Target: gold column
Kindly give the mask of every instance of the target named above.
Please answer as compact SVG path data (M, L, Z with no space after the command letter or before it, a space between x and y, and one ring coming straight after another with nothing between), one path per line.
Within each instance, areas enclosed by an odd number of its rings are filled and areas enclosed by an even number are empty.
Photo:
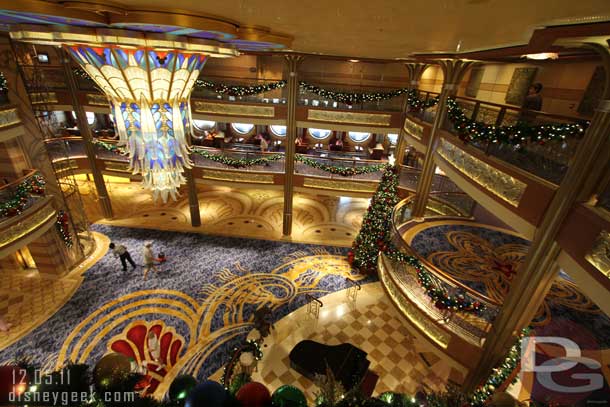
M296 132L297 132L296 121L296 107L299 88L297 74L298 65L302 60L302 56L292 55L286 55L286 63L288 70L288 79L287 84L288 92L286 132L285 159L284 196L283 223L283 236L290 236L292 231L293 186L294 165Z
M69 57L63 50L59 50L58 54L62 60L65 73L74 111L76 115L77 124L84 142L85 150L89 163L96 188L102 213L105 218L113 218L113 213L111 204L103 177L97 165L95 150L92 141L92 137L91 130L87 122L85 110L78 100L76 82L72 70Z
M189 205L191 221L191 225L195 227L201 226L200 210L195 179L193 178L192 169L186 167L184 170L188 192Z
M444 124L447 112L446 109L447 97L456 95L459 84L465 73L475 62L471 61L455 59L444 59L437 61L442 69L444 76L442 91L440 95L434 122L429 139L423 166L418 182L415 199L414 200L412 217L423 217L430 191L435 168L434 156L440 136L439 135L441 128Z
M601 102L592 119L591 124L579 145L565 176L547 210L539 227L536 231L531 246L524 263L520 268L500 311L486 339L479 365L469 373L464 385L466 391L472 391L487 378L495 366L504 358L506 353L516 340L516 334L530 323L539 307L543 302L557 274L556 259L560 251L556 237L566 217L574 204L587 201L594 191L596 183L604 176L603 171L610 162L610 92L610 53L608 47L595 44L584 45L597 50L602 56L606 74L606 85Z
M401 124L396 150L395 158L398 165L402 165L404 158L404 154L407 143L406 142L406 135L404 129L404 124L409 107L407 98L406 96L402 108L402 113L400 122ZM420 63L407 63L405 65L409 72L410 89L417 90L418 88L419 82L423 73L428 66L428 64Z

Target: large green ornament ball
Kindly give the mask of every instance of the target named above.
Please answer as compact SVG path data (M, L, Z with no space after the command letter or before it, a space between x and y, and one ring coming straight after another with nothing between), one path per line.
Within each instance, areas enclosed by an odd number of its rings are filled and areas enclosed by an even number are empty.
M179 403L181 405L183 405L187 397L191 391L197 384L197 380L189 375L183 374L177 376L173 381L169 389L169 397L171 401Z
M274 392L272 396L272 405L275 407L307 407L307 404L305 396L301 390L293 386L287 385L283 385Z
M109 353L101 358L96 365L93 371L93 377L95 385L99 389L106 389L115 387L131 373L131 364L128 357L119 353Z

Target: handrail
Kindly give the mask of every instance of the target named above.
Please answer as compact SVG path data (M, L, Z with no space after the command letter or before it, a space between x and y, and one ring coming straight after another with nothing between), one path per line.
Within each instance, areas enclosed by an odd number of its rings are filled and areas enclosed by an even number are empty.
M60 141L84 141L84 139L80 136L58 136L56 137L48 138L44 139L44 143L50 143Z
M0 193L5 190L8 190L17 186L24 181L39 172L37 169L30 169L26 174L19 178L7 184L0 186Z
M452 276L437 268L410 248L402 238L402 236L398 227L394 221L396 217L396 211L399 206L405 199L398 204L393 210L391 219L393 232L396 237L396 241L399 245L401 250L407 254L417 258L420 263L436 277L442 280L449 285L455 286L463 290L473 297L485 303L491 304L495 306L500 306L501 303L475 290L456 279ZM464 217L435 217L434 220L458 220L463 221ZM410 221L403 224L404 225L412 221Z
M361 290L362 287L360 282L352 279L348 277L346 277L346 281L351 284L355 286L356 286L357 290Z
M323 307L323 302L318 299L307 293L305 293L305 297L308 303L311 303L312 301L318 303L319 307Z

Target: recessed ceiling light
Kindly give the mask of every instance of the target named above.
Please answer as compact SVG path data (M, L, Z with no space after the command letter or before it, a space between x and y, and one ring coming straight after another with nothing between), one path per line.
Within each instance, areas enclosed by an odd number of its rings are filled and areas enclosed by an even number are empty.
M356 59L349 59L349 63L350 62L356 63L361 61L357 59Z
M521 56L528 59L539 60L554 59L558 59L559 55L556 53L537 53L535 54L528 54Z

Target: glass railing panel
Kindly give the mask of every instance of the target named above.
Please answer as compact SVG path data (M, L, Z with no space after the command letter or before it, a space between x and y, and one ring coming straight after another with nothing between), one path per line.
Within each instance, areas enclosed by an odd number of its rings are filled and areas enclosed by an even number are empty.
M224 157L235 160L251 160L274 156L284 153L263 153L259 151L251 151L208 149L196 147L191 154L191 159L196 167L251 172L271 172L280 173L284 172L284 159L270 161L265 164L255 165L250 165L238 168L205 157L197 153L197 151L204 151L210 154Z
M0 222L18 216L32 206L41 199L45 197L45 190L44 179L38 171L32 170L22 177L0 187L0 207L3 207L0 211Z
M47 139L45 142L47 147L47 151L52 161L72 158L86 157L84 142L81 138L73 137L59 137L56 139Z
M253 95L245 95L243 96L219 93L212 89L204 87L194 86L191 97L195 99L204 99L214 101L219 101L241 103L255 103L278 104L287 104L287 90L286 86L257 94ZM201 76L199 79L217 84L224 84L234 86L257 86L277 83L281 79L268 79L221 77Z
M404 102L404 95L399 96L389 99L375 101L350 104L341 103L331 99L323 97L311 92L301 91L298 96L297 105L323 109L359 110L372 111L388 111L401 112ZM342 89L340 90L350 93L362 93L371 92L370 88L357 88Z

